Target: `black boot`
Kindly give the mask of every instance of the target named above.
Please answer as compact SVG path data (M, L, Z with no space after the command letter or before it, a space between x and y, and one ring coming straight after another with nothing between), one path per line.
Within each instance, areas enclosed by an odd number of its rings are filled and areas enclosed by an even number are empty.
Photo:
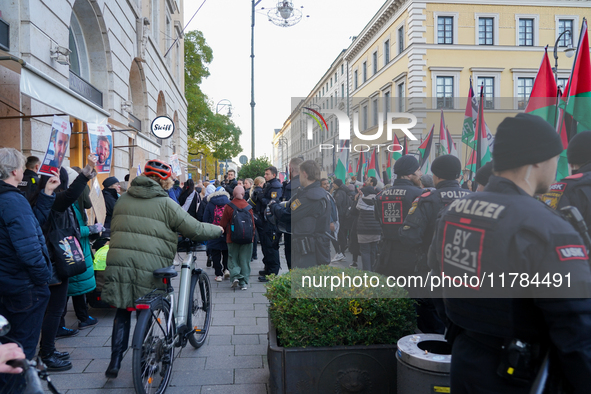
M70 361L66 360L56 357L56 353L60 353L53 351L48 353L40 352L39 355L42 361L47 367L47 371L52 372L66 371L71 369L72 365Z
M130 327L131 312L124 309L118 309L113 322L112 339L112 351L110 363L105 373L106 378L117 378L123 356L123 353L127 350Z

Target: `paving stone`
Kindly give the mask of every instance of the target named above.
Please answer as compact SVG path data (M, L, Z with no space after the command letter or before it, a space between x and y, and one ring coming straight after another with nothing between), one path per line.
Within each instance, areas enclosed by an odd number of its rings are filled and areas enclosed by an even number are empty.
M215 305L214 303L213 316L215 316L216 311L226 311L230 310L234 311L239 310L254 310L254 304L234 304L226 303L228 304L222 303L216 303Z
M235 377L234 384L242 384L249 383L247 384L259 383L263 383L265 384L269 382L269 377L270 377L268 369L235 369Z
M268 317L268 313L266 309L264 310L259 309L255 309L253 310L236 310L235 313L235 317Z
M235 384L230 386L226 385L203 386L201 389L201 394L226 394L230 393L235 394L267 394L267 389L265 384Z
M192 371L201 370L205 369L206 358L202 357L203 358L177 358L174 362L173 367L173 371Z
M228 384L232 384L234 380L233 375L233 369L216 369L214 370L205 370L183 371L174 372L171 381L171 385L177 386L188 386L209 385Z
M206 357L214 355L215 356L223 356L228 357L234 355L234 345L229 344L227 345L205 345L198 349L194 349L188 345L181 353L180 357Z
M112 333L112 321L110 321L108 326L97 326L92 328L92 329L85 330L82 332L87 332L87 337L110 337Z
M223 310L215 310L212 316L224 318L230 318L235 317L235 311L233 310L221 311Z
M259 355L263 355L267 353L267 345L265 344L261 344L257 345L236 345L235 348L235 355L238 356Z
M214 317L213 319L212 326L235 326L256 325L258 320L254 317L242 317L222 318Z
M67 374L58 372L51 374L51 378L58 391L63 392L68 389L79 389L86 388L90 389L97 388L101 388L105 385L106 379L103 373L85 373L81 375L79 374ZM81 376L85 377L82 380Z
M208 335L206 344L211 345L226 345L231 344L232 335Z
M104 358L111 358L111 351L110 347L106 347L100 346L101 347L91 346L85 346L81 347L78 347L71 351L71 360L78 360Z
M234 334L233 326L211 326L209 330L208 335L230 335Z
M229 368L235 369L238 368L263 368L262 360L262 356L241 356L213 355L207 357L206 364L206 370L214 369Z
M231 343L234 345L256 345L261 343L259 337L259 335L250 335L247 334L243 335L232 335L231 338Z
M254 326L236 326L234 330L234 334L238 335L241 334L266 334L268 331L268 326L264 325L258 325Z

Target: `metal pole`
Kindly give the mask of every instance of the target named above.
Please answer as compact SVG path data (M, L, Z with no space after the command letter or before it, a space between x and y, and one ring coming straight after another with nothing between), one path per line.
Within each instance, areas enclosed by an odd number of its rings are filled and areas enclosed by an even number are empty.
M258 0L255 4L255 0L252 0L252 9L251 32L251 103L250 101L251 109L251 160L255 160L255 111L254 88L254 38L255 16L255 6L262 0Z

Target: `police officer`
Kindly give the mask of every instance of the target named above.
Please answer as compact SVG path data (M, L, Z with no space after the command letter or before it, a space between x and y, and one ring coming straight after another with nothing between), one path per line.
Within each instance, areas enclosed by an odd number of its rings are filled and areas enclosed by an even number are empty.
M23 174L23 178L18 187L19 190L24 193L26 198L29 199L34 193L36 189L39 182L39 177L37 173L40 167L41 163L40 159L35 156L28 156L25 165L25 170Z
M559 209L569 205L577 207L584 219L588 228L591 228L591 131L585 131L577 134L570 140L567 150L567 158L572 170L572 175L567 177L551 186L549 192L543 195L541 199L550 206L555 209Z
M321 187L320 178L320 168L314 160L303 161L300 167L300 182L301 186L288 204L284 203L271 205L271 210L278 220L291 225L292 233L292 247L294 252L292 262L294 267L303 268L330 263L330 239L329 234L330 228L331 206L328 194L325 189Z
M550 364L563 373L570 393L588 393L591 385L591 301L585 293L563 293L586 287L591 280L591 273L582 239L572 226L554 211L532 197L536 194L546 192L552 183L556 172L558 155L563 151L560 138L552 126L540 117L528 114L519 114L513 118L505 118L497 128L493 157L495 175L491 176L484 192L472 194L451 204L442 214L429 255L429 263L436 275L458 278L477 275L497 278L497 283L458 280L459 287L443 286L446 316L451 323L448 340L452 341L451 390L454 394L477 393L529 393L541 361L549 346L557 356ZM521 281L518 285L500 281L500 274L534 278L539 275L538 285ZM571 279L568 286L543 285L543 277L556 278L555 274L564 277L568 273ZM578 298L558 298L567 294Z
M493 165L492 161L488 162L477 171L475 175L475 180L477 184L476 192L480 192L484 190L493 171Z
M276 226L264 219L262 231L259 235L263 254L263 262L265 266L265 275L259 276L258 280L262 282L267 282L266 275L274 274L278 274L280 267L279 247L278 243L274 243L277 232ZM276 167L272 166L265 169L264 177L266 181L263 191L263 195L259 199L261 206L260 208L263 213L271 201L279 202L282 196L282 183L277 177L278 172Z
M433 180L436 190L425 192L414 201L402 226L399 231L400 240L409 247L414 248L417 255L417 259L415 271L425 277L429 270L427 260L427 255L434 233L439 212L453 201L466 195L471 192L461 188L457 180L461 174L461 161L453 155L441 155L432 162L431 169L433 173ZM412 296L418 301L416 305L418 316L417 324L419 329L425 333L443 333L445 329L444 323L437 314L434 299L416 296L416 289L408 289Z
M376 271L385 275L410 275L414 274L416 255L413 248L400 240L399 231L409 211L414 200L423 193L420 187L422 172L416 157L409 155L405 155L395 161L394 172L397 176L392 186L381 191L376 197L376 203L374 212L382 227L382 234L379 264Z
M300 174L299 170L300 166L303 161L301 158L297 157L298 158L292 158L289 163L289 171L290 179L288 182L284 182L283 187L283 193L281 201L290 201L292 194L296 193L300 186ZM291 269L291 234L287 232L283 233L284 241L284 249L286 261L289 269ZM287 229L290 230L289 226Z

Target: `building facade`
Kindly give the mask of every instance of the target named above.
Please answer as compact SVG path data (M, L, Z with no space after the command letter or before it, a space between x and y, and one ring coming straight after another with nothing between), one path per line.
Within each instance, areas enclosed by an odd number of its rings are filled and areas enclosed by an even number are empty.
M65 165L84 166L89 149L86 123L107 123L113 131L113 162L111 173L98 176L100 180L113 175L122 180L127 173L134 177L138 167L154 157L168 162L171 155L178 154L182 167L187 168L187 102L184 96L183 0L51 0L0 0L1 19L9 28L9 45L0 47L0 77L3 85L0 95L0 145L19 149L26 155L35 155L43 158L49 140L53 113L69 119L73 128ZM150 131L151 120L164 114L174 120L175 132L168 140L158 140Z

